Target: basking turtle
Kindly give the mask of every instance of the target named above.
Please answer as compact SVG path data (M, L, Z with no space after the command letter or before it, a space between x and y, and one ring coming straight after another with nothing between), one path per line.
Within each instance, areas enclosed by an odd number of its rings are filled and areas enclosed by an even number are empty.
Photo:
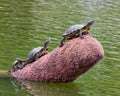
M19 70L24 61L20 58L15 58L17 59L13 62L12 66L12 70L13 72Z
M83 38L83 35L89 34L90 27L94 22L94 20L90 20L87 24L79 24L71 26L64 32L62 39L59 45L59 47L62 47L63 46L63 42L66 40L69 40L73 38L81 36L79 37L82 38Z
M26 65L35 61L41 57L47 54L48 52L48 48L47 48L50 41L50 39L47 39L44 43L44 47L39 47L35 48L31 51L28 53L27 59L23 64L21 67L21 69Z

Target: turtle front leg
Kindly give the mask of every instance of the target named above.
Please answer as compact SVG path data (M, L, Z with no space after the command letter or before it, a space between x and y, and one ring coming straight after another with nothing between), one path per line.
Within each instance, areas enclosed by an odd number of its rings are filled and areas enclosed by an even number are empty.
M80 30L79 35L82 40L84 38L82 32Z
M35 61L39 59L41 57L40 54L37 54L35 57Z
M92 36L92 35L89 31L88 34Z
M64 44L63 43L65 39L65 37L62 37L62 40L60 42L59 47L62 47Z
M26 62L22 64L20 68L21 69L23 69L27 64L27 62Z
M15 72L16 68L17 69L15 65L13 65L12 68L12 70L10 71Z

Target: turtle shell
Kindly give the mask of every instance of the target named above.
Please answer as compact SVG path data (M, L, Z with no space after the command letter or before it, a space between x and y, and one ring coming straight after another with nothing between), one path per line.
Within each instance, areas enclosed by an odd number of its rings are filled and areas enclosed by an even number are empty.
M79 24L75 24L77 25L73 25L68 28L64 33L63 36L65 36L73 33L78 30L82 29L85 25Z
M16 60L14 61L12 65L15 65L23 61L22 60L21 58L16 58Z
M12 65L16 65L18 62L18 60L15 60Z
M31 58L35 56L39 51L43 49L43 47L38 47L36 48L35 48L29 52L27 58Z

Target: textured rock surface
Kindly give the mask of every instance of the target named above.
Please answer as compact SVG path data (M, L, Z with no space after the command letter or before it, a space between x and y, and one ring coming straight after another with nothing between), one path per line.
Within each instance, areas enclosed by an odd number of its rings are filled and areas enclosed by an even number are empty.
M12 72L11 75L17 78L19 78L31 80L37 81L52 82L69 82L74 80L79 76L87 71L92 67L100 60L104 57L104 51L101 44L96 39L89 35L85 35L84 38L85 39L82 39L78 37L68 41L63 47L59 48L59 47L53 50L53 51L46 55L41 58L35 62L26 66L21 70L15 71L17 72Z

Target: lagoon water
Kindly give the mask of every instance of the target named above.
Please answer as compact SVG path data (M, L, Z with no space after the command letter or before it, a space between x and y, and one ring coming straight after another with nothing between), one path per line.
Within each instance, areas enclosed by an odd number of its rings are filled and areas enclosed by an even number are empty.
M120 4L120 0L51 0L53 1L47 0L0 0L0 96L119 96L120 94L120 23L120 12L119 8ZM63 84L65 83L46 83L42 82L18 81L11 77L6 73L10 70L12 62L18 57L24 59L25 59L29 51L33 49L34 47L43 46L43 43L47 38L51 37L51 42L49 46L50 51L57 47L60 41L62 35L65 30L71 25L85 23L91 19L95 19L95 23L91 28L91 34L101 42L104 48L105 52L105 56L103 60L86 73L82 75L76 80L74 82Z

